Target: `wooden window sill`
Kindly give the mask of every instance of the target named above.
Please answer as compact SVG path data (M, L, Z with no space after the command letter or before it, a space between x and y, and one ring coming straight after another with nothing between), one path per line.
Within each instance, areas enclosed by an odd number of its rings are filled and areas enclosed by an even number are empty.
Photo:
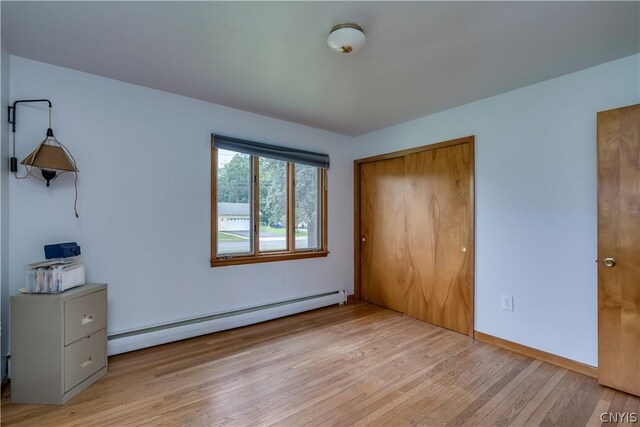
M219 258L211 260L211 267L218 267L235 265L239 265L259 263L292 260L325 257L330 253L327 251L306 251L304 252L288 253L290 252L282 253L267 253L254 256L239 256L227 258Z

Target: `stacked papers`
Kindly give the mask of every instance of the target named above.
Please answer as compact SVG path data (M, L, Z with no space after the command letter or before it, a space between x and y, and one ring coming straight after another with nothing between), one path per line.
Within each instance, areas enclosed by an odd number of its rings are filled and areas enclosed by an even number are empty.
M62 292L68 289L85 284L85 269L82 257L74 257L54 259L36 263L30 264L26 266L26 292L31 293L55 293Z

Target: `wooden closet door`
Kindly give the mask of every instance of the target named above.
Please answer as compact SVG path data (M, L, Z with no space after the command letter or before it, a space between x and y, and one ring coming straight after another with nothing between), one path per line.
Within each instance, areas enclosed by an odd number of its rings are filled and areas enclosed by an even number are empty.
M409 290L405 298L405 313L409 316L466 334L472 332L473 290L469 264L472 252L470 219L471 169L469 144L461 144L438 149L410 154L405 159L405 193L406 279Z
M357 226L360 234L359 249L359 282L363 300L402 312L409 316L466 334L473 333L473 138L469 137L407 152L393 153L384 159L366 159L359 163L359 222Z
M640 104L628 107L597 113L598 193L598 344L599 360L598 367L599 383L640 396Z
M405 209L404 204L404 157L390 159L362 164L360 168L360 225L361 237L360 241L361 269L361 296L363 300L405 313L407 291L404 266L406 253L405 247L404 222Z

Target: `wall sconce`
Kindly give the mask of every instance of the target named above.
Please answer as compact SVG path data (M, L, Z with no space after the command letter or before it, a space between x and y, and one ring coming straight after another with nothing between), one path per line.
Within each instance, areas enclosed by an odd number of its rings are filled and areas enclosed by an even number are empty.
M10 170L17 179L23 179L31 176L42 181L46 181L46 186L50 187L50 182L65 172L74 172L75 176L74 186L75 192L74 209L76 218L78 217L77 208L77 200L78 196L77 189L78 169L74 158L67 148L61 143L57 139L54 135L51 125L51 119L52 103L47 99L32 99L30 100L18 100L8 107L8 120L12 127L12 149L13 153L10 159ZM36 148L20 163L25 166L26 173L23 177L18 175L18 170L16 154L16 110L19 103L48 103L49 111L49 123L45 137ZM34 167L40 169L42 178L33 174L31 169Z

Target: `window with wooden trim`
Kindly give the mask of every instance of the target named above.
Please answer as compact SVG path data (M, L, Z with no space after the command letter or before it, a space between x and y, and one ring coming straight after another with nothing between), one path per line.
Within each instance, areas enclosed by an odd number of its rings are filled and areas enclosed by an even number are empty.
M212 214L211 219L211 267L327 256L328 252L327 241L327 169L330 161L326 155L270 145L212 134L211 179Z

